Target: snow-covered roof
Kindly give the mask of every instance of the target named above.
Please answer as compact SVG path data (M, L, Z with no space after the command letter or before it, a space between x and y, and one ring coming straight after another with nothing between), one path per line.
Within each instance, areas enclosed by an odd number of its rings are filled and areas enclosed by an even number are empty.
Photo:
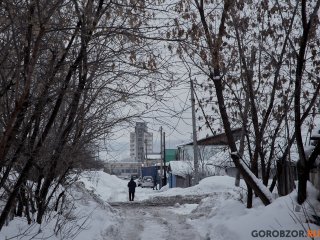
M227 140L225 132L214 135L208 136L198 139L197 142L198 145L227 145ZM231 130L233 135L236 140L239 139L241 130L241 128L236 128ZM178 147L182 147L188 145L193 145L193 141L187 141L189 142L182 143L176 146Z
M192 173L193 171L191 164L191 162L181 161L170 161L169 165L169 169L170 169L172 174L175 175L185 177L187 175Z

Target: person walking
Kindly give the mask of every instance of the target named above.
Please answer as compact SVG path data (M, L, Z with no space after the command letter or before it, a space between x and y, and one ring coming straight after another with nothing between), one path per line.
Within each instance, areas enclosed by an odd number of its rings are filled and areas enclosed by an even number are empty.
M129 201L134 201L134 199L136 184L135 182L132 177L131 179L128 183L129 193Z
M157 191L158 190L157 185L157 176L154 176L153 180L154 178L153 182L154 184L153 189L153 191L155 187Z

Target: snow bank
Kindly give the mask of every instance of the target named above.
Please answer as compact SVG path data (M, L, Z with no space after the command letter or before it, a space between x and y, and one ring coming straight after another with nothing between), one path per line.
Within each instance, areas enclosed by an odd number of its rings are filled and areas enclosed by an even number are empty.
M316 200L317 192L310 184L308 190L309 196L307 201L302 207L296 203L297 192L293 192L287 196L281 197L273 201L273 203L265 207L261 204L253 209L246 209L244 204L233 198L225 199L225 195L221 195L220 198L210 197L203 200L194 212L196 219L190 220L190 223L197 227L197 229L203 236L212 239L240 240L253 239L284 239L280 234L292 234L285 239L305 239L307 229L318 230L319 226L307 222L309 217L316 212L320 213L320 203ZM266 237L267 233L272 236ZM299 237L299 234L305 235Z
M187 188L170 188L166 185L159 191L155 191L150 188L142 188L138 187L136 188L135 199L136 201L140 201L148 199L159 196L166 197L164 196L189 195L203 195L220 192L226 192L233 193L236 189L240 190L242 188L236 188L234 185L234 178L227 176L212 176L204 179L200 181L198 185ZM128 181L120 179L114 175L110 175L102 171L95 172L84 172L78 182L83 182L86 188L93 192L103 200L107 202L121 202L128 201L128 190L127 185ZM245 187L245 184L241 181L242 187Z
M17 217L10 221L8 226L3 227L0 233L0 239L17 239L21 240L38 239L63 240L80 239L78 240L87 239L103 240L107 236L108 232L112 227L114 223L119 221L119 217L116 211L92 192L86 189L83 183L79 182L72 186L66 195L65 203L63 214L59 214L53 211L46 217L41 225L35 223L28 225L25 218L21 218Z
M152 196L165 196L186 195L202 195L214 193L219 192L227 192L225 191L233 192L236 188L234 185L235 179L231 177L227 176L213 176L204 179L200 181L198 185L187 188L170 188L166 191L156 193ZM241 186L245 187L243 181ZM237 188L238 190L241 188Z
M127 201L127 191L128 193L127 183L128 181L123 180L114 175L110 175L102 171L87 171L82 174L79 180L84 183L86 188L92 191L105 201L110 202L123 201Z

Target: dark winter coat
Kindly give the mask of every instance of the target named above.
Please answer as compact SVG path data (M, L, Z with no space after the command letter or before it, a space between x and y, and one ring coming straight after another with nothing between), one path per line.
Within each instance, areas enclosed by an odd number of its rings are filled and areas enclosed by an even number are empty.
M128 184L129 192L135 192L136 184L134 180L132 179L131 179Z
M156 176L152 179L154 179L153 184L154 182L154 186L157 186L157 177Z

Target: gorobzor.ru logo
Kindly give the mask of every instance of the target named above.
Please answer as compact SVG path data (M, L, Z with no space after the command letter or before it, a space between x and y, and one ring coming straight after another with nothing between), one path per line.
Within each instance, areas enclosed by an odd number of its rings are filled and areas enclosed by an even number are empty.
M301 230L254 230L251 232L251 236L253 237L266 238L292 238L301 237L305 237L306 235L305 231Z

